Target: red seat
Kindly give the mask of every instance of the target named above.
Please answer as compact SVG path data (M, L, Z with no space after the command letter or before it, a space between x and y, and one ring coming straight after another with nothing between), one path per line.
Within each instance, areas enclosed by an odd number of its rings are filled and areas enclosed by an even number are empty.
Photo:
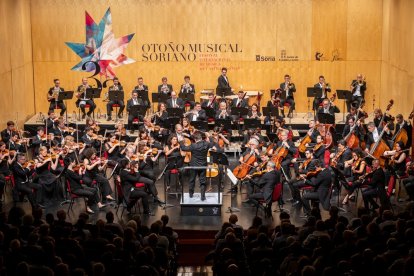
M86 197L84 196L80 196L73 193L72 193L71 189L70 182L69 180L66 181L67 185L67 192L69 193L70 199L70 200L67 212L69 215L69 211L72 210L73 212L73 208L72 208L75 201L75 199L79 198L83 198L84 199L85 207L85 211L87 206L86 201Z
M290 107L291 105L289 104L291 103L285 102L283 106L286 107Z
M328 168L330 164L330 152L327 148L324 153L324 163L326 168Z
M119 108L121 106L118 104L113 104L112 107L116 107Z
M133 123L138 123L139 121L139 119L138 118L134 118L133 121Z
M178 174L179 173L178 169L171 169L170 172L172 174Z
M392 175L389 180L387 187L387 195L389 198L392 194L393 190L395 186L395 181L396 183L394 175Z
M185 102L185 107L190 107L191 105L191 104L187 102L186 104Z
M256 206L256 217L260 206L266 205L265 208L270 210L271 212L271 207L274 202L279 202L280 199L282 194L282 188L283 188L281 183L277 183L274 187L272 194L271 202L269 203L266 202L265 199L261 199L257 201L260 203ZM273 220L273 216L269 213L265 212L265 217L271 216ZM280 203L279 205L279 209L281 207Z
M214 118L208 118L208 121L209 123L214 122Z
M137 188L141 188L145 187L145 183L138 182L133 185Z
M85 104L84 107L86 108L90 108L91 107L90 104Z

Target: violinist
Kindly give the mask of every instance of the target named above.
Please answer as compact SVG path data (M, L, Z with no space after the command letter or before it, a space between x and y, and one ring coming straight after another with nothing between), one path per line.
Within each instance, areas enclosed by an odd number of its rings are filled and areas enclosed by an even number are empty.
M371 204L372 210L378 209L379 206L373 198L379 197L381 204L381 206L388 205L388 201L385 188L385 180L386 178L383 170L380 166L379 160L372 160L372 172L370 173L371 177L365 177L366 182L365 180L364 184L368 187L362 191L362 195L364 203L365 208L369 211L369 204ZM358 180L361 181L363 180Z
M138 147L138 145L147 145L149 143L150 139L149 133L144 130L141 130L138 135L134 143L135 146Z
M50 103L49 110L53 112L55 108L56 109L58 106L61 110L60 113L60 116L63 116L66 110L66 107L63 101L64 100L58 100L59 94L60 92L64 92L65 91L64 88L60 87L60 80L58 79L54 79L54 86L50 88L47 94L47 98Z
M150 117L144 117L143 121L143 125L139 127L139 131L140 133L145 132L151 137L154 137L154 126L151 122L151 121Z
M367 89L366 84L365 78L361 75L363 74L358 74L356 78L357 79L352 80L350 87L352 95L351 99L346 100L347 105L347 109L349 113L351 107L354 102L356 102L357 106L359 106L363 103L366 89Z
M349 176L350 176L350 167L347 168L349 168L349 172L345 172L344 170L345 166L345 162L346 162L352 159L352 150L348 148L347 149L347 144L345 140L339 140L337 148L336 153L331 153L331 165L341 171L344 175Z
M395 118L396 118L396 121L394 135L395 136L399 133L400 129L404 129L406 131L408 140L407 139L407 143L404 145L404 149L406 148L410 148L412 144L412 130L413 132L412 126L410 122L405 120L404 119L402 114L397 114ZM395 137L392 139L395 140Z
M70 183L71 193L76 195L80 197L87 197L87 212L93 215L94 211L90 208L96 205L100 209L106 206L100 202L100 200L97 187L89 187L81 183L82 179L83 179L84 169L80 168L76 173L75 168L76 160L72 159L69 157L65 157L64 162L65 166L67 169L65 173L66 177L66 180Z
M190 152L192 153L190 162L190 166L201 167L207 167L207 154L209 149L216 150L214 144L206 141L202 139L202 134L197 130L193 135L195 142L187 146L182 141L180 144L180 149L183 151ZM206 200L205 194L206 188L206 169L195 169L190 171L189 190L189 195L191 199L194 193L195 181L198 174L200 184L201 200L204 201Z
M352 200L355 198L354 191L361 186L362 183L357 181L360 176L361 176L365 173L366 169L366 162L363 157L363 153L361 149L357 148L353 150L352 155L352 159L348 161L346 161L344 166L346 170L346 168L350 167L351 169L351 175L348 179L347 177L347 182L343 185L346 190L347 190L347 193L345 197L342 202L343 206L344 205L348 204L348 200ZM352 185L349 185L348 182L352 182Z
M271 132L276 134L277 136L277 140L281 140L281 136L280 138L281 133L286 132L288 133L288 140L292 141L293 134L291 130L287 129L284 119L280 118L279 118L275 120L274 120L273 124L271 127Z
M261 120L262 114L260 113L258 105L255 102L251 107L247 115L247 118L250 119L254 119Z
M14 151L20 153L25 153L26 151L27 144L29 140L26 138L19 139L19 135L18 132L13 132L11 136L7 145L7 147L10 151Z
M167 77L162 77L162 85L161 83L158 87L158 93L166 94L170 95L172 93L173 89L172 85L170 84L168 84L168 80Z
M96 181L100 191L104 200L108 201L112 201L114 200L111 195L112 194L112 190L109 183L108 179L105 177L104 173L107 163L97 156L94 148L87 148L84 152L84 157L83 163L85 166L86 170L85 174L83 178L83 182L89 187L91 187L94 179Z
M324 140L322 136L320 135L317 136L316 144L313 148L313 155L315 158L320 160L322 165L323 164L326 165L324 161L324 157L326 149L325 145L324 144Z
M78 144L75 141L74 137L70 135L69 135L65 137L64 146L63 148L66 153L66 156L64 157L68 157L72 159L73 160L77 160L79 163L80 161L79 156L82 154L86 147L84 147L82 143Z
M145 145L139 145L138 147L139 163L139 171L142 176L150 179L155 183L156 179L155 175L154 166L155 163L158 159L162 151L155 147L149 147Z
M98 134L100 130L100 126L99 126L97 121L96 121L91 117L87 117L86 119L85 128L89 127L97 134Z
M315 163L315 159L313 155L313 151L311 149L307 149L305 152L306 159L298 166L299 161L296 157L291 160L294 165L295 171L297 178L295 179L292 178L288 183L291 193L292 197L291 201L293 202L291 206L296 206L301 203L300 192L300 188L301 188L307 185L304 181L308 172L316 171Z
M53 140L54 136L53 133L51 133L47 136L45 135L43 127L38 127L36 136L32 137L31 144L31 145L34 149L34 155L38 155L39 153L39 149L41 146L45 146L49 145L48 140Z
M122 114L125 107L125 105L123 99L123 94L120 100L111 100L106 104L107 112L107 121L108 121L112 120L111 114L112 110L112 106L115 104L119 105L118 115L117 113L118 118L122 119ZM123 92L124 90L117 77L113 78L113 85L109 87L109 92L107 93L110 93L110 91L121 91Z
M330 170L324 168L319 160L315 160L314 164L315 166L315 171L317 172L316 176L305 180L306 184L313 187L314 189L313 191L309 191L304 194L301 201L303 205L304 211L306 216L310 215L311 208L308 200L318 200L321 204L324 209L327 210L330 208L330 200L329 191L332 184L332 178Z
M183 140L186 138L190 138L190 136L189 131L190 133L189 126L190 128L189 124L187 128L187 125L185 131L183 127L181 124L176 124L175 129L175 133L173 133L177 136L178 142L184 141ZM183 122L184 124L184 120L183 118ZM188 124L188 119L187 122Z
M57 123L56 127L53 132L54 134L54 144L60 146L63 144L64 140L64 138L68 135L73 135L74 133L75 132L70 132L69 128L65 126L65 122L63 118L59 118L57 121Z
M245 92L241 91L239 91L236 98L232 100L232 105L230 106L235 107L248 108L249 106L247 100L245 98Z
M134 87L134 90L138 92L138 96L141 93L146 93L146 94L148 98L148 93L149 89L147 85L145 85L142 77L138 77L137 82L138 80L138 85ZM145 100L143 103L147 108L150 108L150 101Z
M58 119L58 118L54 112L52 111L48 111L48 118L46 118L45 123L45 128L46 128L48 133L49 133L53 132L55 128L55 124Z
M134 154L134 150L132 147L128 147L127 146L125 159L121 160L120 162L125 162L122 160L127 160L130 162L131 166L131 173L137 177L137 182L139 182L144 183L146 187L150 194L152 194L154 198L154 202L161 204L166 204L158 198L158 192L154 181L140 174L139 169L138 159L140 159L135 155Z
M17 153L12 156L10 155L10 151L6 149L6 144L2 141L0 141L0 198L2 198L6 182L5 177L10 176L11 172L9 168L15 160ZM0 200L0 211L2 207L2 202Z
M201 108L201 104L198 102L196 102L193 110L187 112L185 117L187 117L190 122L193 121L205 121L207 117L206 115L206 111Z
M209 93L208 95L208 99L204 101L203 101L201 105L203 109L206 108L212 108L216 113L219 107L218 103L217 103L215 95L213 93Z
M296 92L296 88L294 83L291 82L291 77L287 73L284 77L284 82L280 84L280 88L285 94L285 100L281 100L281 106L283 107L285 103L288 103L290 106L288 114L288 118L290 116L295 109L294 92ZM284 113L284 109L282 107L282 116L285 117Z
M191 84L190 81L190 76L185 76L184 78L184 82L181 86L180 93L180 98L187 98L189 94L195 95L195 88L194 84ZM194 109L194 102L189 100L184 103L184 104L189 103L192 110L193 107Z
M407 178L406 178L402 180L402 184L405 188L408 195L408 201L414 201L414 162L412 161L411 161L407 163Z
M230 114L231 114L229 110L228 111L227 102L225 101L221 101L223 102L220 102L218 110L216 112L216 117L214 118L219 119L230 120L231 118Z
M109 139L105 144L105 149L108 155L108 160L112 160L116 162L118 162L122 159L126 149L126 147L121 145L121 141L120 140L116 140L116 135L114 134L109 134Z
M42 196L42 185L33 182L31 179L33 172L32 168L26 165L27 161L25 155L18 154L16 158L16 162L13 163L12 167L13 177L14 175L15 186L13 190L13 198L14 202L18 202L18 195L20 192L23 196L26 195L30 203L33 210L39 208L44 208L44 206L38 203Z
M271 215L271 210L272 196L275 185L281 185L280 183L281 179L280 175L280 171L275 170L275 163L269 160L266 165L266 173L262 176L261 176L259 181L249 180L261 190L255 192L248 195L248 200L257 206L259 204L258 200L264 200L267 205L266 213ZM251 178L248 174L247 178Z
M89 127L86 127L85 132L85 133L81 138L82 142L84 143L87 148L94 148L99 149L100 145L101 142L97 139L97 135L95 134L93 129Z
M92 99L86 97L86 90L91 87L88 83L88 79L86 78L82 78L82 84L78 86L77 91L77 93L76 97L78 98L76 102L76 106L81 109L83 116L82 114L82 119L85 119L86 115L90 116L92 114L96 107L96 105ZM86 113L85 109L85 105L90 105L88 113Z
M45 193L46 198L50 200L58 198L59 194L57 183L57 177L51 171L57 171L58 167L59 160L61 153L54 156L48 153L47 147L42 146L39 150L39 154L34 158L35 164L35 169L37 177L37 182L42 186Z
M142 121L143 119L142 115L141 115L138 113L133 113L131 109L134 106L143 106L144 104L142 100L143 99L138 98L138 92L134 90L132 93L132 97L127 102L128 122L128 129L132 132L130 133L134 133L133 122L134 119L139 119L137 120Z
M315 89L322 91L321 97L315 97L313 104L313 110L317 111L320 104L321 104L324 99L328 98L328 92L331 92L331 88L327 82L325 80L324 76L320 75L322 76L319 76L319 82L316 84L314 86Z
M130 214L132 207L136 204L137 200L142 199L142 203L144 210L144 215L153 215L149 209L148 194L145 186L140 186L134 185L139 182L139 178L131 167L134 166L134 162L129 162L125 159L120 161L120 176L121 184L124 196L127 203L127 210Z
M6 129L2 130L1 133L1 140L5 143L7 143L9 140L12 133L13 132L15 131L15 123L13 121L9 121L8 120Z
M166 171L166 180L170 180L170 171L173 169L181 168L183 165L184 160L183 156L185 155L184 152L180 151L180 146L177 135L175 134L171 134L168 139L166 144L164 148L164 152L166 157L166 161L168 165ZM167 181L167 190L171 189L170 188L170 182L171 181ZM181 173L180 176L181 178Z
M386 157L390 158L389 161L388 165L389 169L393 175L398 176L396 177L405 175L406 169L406 160L407 156L406 152L403 151L404 147L404 142L400 141L395 144L395 150L385 151L383 155Z

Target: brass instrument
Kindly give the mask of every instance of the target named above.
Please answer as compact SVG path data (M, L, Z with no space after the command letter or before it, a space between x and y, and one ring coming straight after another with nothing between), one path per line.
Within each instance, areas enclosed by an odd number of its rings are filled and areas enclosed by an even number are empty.
M78 92L77 91L76 96L79 100L82 96L86 91L87 86L82 85L82 86Z
M52 94L49 98L49 101L53 100L57 101L58 99L59 94L60 90L60 88L55 89L57 88L56 87L52 90Z

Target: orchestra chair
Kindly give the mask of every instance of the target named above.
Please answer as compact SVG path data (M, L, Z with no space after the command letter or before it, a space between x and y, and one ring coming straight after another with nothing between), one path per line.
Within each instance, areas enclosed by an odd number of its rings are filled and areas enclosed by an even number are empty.
M80 105L78 108L78 117L80 121L81 119L81 114L80 116L81 110ZM86 108L90 109L91 105L89 104L85 104L85 112L87 113L89 112L86 112ZM95 111L93 111L93 117L95 120ZM60 109L59 107L58 109Z
M68 215L70 215L70 211L71 209L73 213L73 205L76 199L79 198L83 198L84 200L85 208L85 212L87 208L86 198L85 196L81 196L74 194L71 190L70 182L68 179L66 182L67 193L68 192L70 197L69 201L70 200L67 212Z
M330 164L330 153L329 149L326 149L324 153L324 160L325 168L328 168Z
M398 175L396 176L395 191L395 195L396 201L397 203L400 199L400 194L402 187L405 187L402 184L402 180L407 179L409 175L408 176L407 171L405 171L403 175ZM411 160L408 156L405 161L407 165Z
M117 180L114 180L115 184L118 195L117 198L117 202L116 213L118 216L119 207L122 207L121 217L122 217L126 208L128 202L127 201L124 195L121 182ZM140 202L141 200L140 198L136 203L134 207L135 207L135 213L137 213L137 206L138 208L138 213L141 214ZM135 187L138 188L146 187L144 183L137 182L139 183L135 183Z
M116 107L115 108L115 116L118 116L118 110L120 107L120 105L118 104L112 104L112 108Z
M188 102L187 101L184 105L185 112L188 112L190 110L191 104Z
M5 176L5 183L3 195L3 199L5 200L5 195L7 190L7 186L9 185L11 189L15 186L14 181L14 176L15 175L11 174L7 176Z
M168 184L169 184L168 186L171 187L171 179L173 175L174 177L175 191L176 192L171 194L175 194L178 199L178 189L180 185L179 178L180 171L176 168L174 168L169 170L169 177L164 177L164 187L167 187L167 183ZM167 190L166 192L168 192ZM165 189L166 191L166 188Z
M265 203L267 202L263 199L259 199L257 204L256 207L256 216L257 216L259 208L262 207L264 211L265 217L266 218L271 217L273 221L273 218L271 210L271 209L274 202L278 202L279 210L283 211L282 203L281 205L282 187L283 187L282 183L277 183L274 188L272 194L271 202L269 203Z
M291 104L287 102L286 101L283 105L283 109L285 109L286 106L288 110L288 115L289 113L289 109L290 111ZM296 113L296 109L294 109L293 108L292 113L287 117L291 119L292 117L293 119L293 115L295 111Z

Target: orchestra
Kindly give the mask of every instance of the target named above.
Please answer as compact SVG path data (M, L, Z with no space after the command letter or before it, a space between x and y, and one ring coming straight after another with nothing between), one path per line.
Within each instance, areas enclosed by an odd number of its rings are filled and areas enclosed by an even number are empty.
M13 199L19 201L18 194L25 195L33 208L43 207L53 200L60 199L62 194L60 183L70 185L72 193L87 199L87 212L92 214L115 203L115 184L119 182L122 189L127 211L131 212L137 200L141 199L145 215L152 215L151 200L162 207L166 203L159 198L156 185L159 172L165 179L167 193L171 192L173 174L178 177L180 185L187 185L189 197L204 202L208 199L208 192L215 189L223 189L223 183L230 171L238 182L230 186L232 192L245 188L248 192L244 202L258 205L260 200L270 203L273 189L277 184L287 185L293 207L302 207L305 214L310 215L311 203L319 202L325 210L329 206L330 190L342 191L340 204L349 206L358 190L362 191L364 206L368 209L376 209L380 206L374 199L379 196L381 205L387 203L386 186L391 178L396 179L403 177L401 184L406 189L410 200L414 200L413 164L409 159L412 142L412 120L414 115L397 114L393 118L391 108L393 101L384 109L376 108L369 122L364 122L369 116L363 109L367 88L365 78L361 73L351 82L350 91L353 95L347 103L348 111L343 129L338 130L334 115L340 111L335 102L336 93L329 94L331 88L322 75L313 87L321 92L314 99L315 118L307 121L308 127L301 132L302 138L294 136L291 123L284 120L283 106L289 106L288 118L292 118L296 104L294 96L300 92L287 73L284 80L274 92L266 106L277 111L269 115L261 108L260 100L251 104L246 91L241 90L229 97L222 97L216 92L209 92L202 104L197 100L190 102L190 109L183 95L190 94L195 95L195 87L186 75L180 89L175 92L165 76L156 93L164 94L162 100L153 109L148 94L148 87L141 76L125 105L123 99L107 102L107 120L112 121L112 110L115 104L119 107L117 116L121 119L125 107L128 113L127 125L121 120L102 126L91 116L96 106L93 100L86 97L86 89L91 88L86 77L82 79L82 84L77 87L76 104L82 112L82 119L86 119L86 125L81 127L71 125L62 116L67 108L59 98L59 93L63 91L57 78L47 94L50 104L48 115L32 137L17 129L12 120L1 133L0 152L0 196L4 191L7 178L13 174L16 184ZM223 67L216 88L232 92L227 73L227 69ZM208 186L209 178L215 178L207 168L214 165L218 172L220 186ZM234 143L240 146L240 156L235 160L227 154ZM116 76L109 91L125 91ZM233 108L247 109L245 115L232 115ZM247 122L257 122L259 127L249 127ZM200 189L200 197L195 196L197 182ZM197 129L201 124L206 123L209 129ZM179 169L190 167L188 175ZM333 124L326 121L329 116L333 117ZM233 136L233 131L239 133L240 137ZM89 104L89 111L85 112L85 106ZM60 115L54 112L60 108Z

